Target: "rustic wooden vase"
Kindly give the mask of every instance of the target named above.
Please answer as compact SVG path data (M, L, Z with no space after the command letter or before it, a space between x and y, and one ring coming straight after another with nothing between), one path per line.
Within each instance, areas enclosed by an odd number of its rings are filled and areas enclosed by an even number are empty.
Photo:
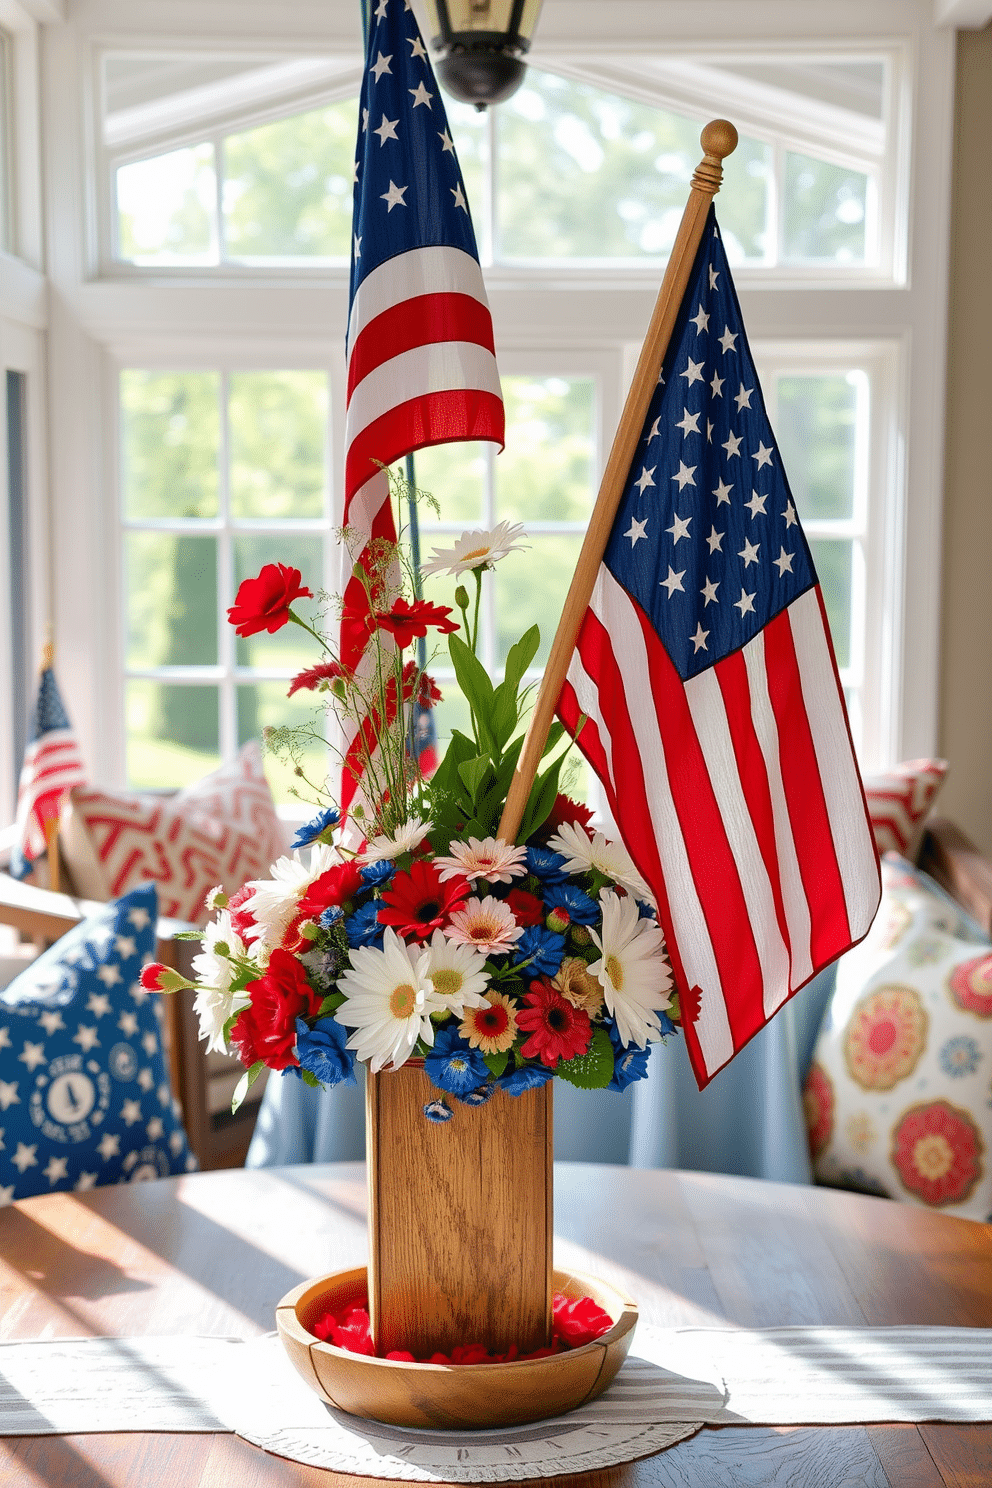
M277 1308L277 1328L297 1372L325 1401L357 1415L408 1427L479 1428L516 1424L562 1413L600 1394L613 1379L629 1349L637 1314L631 1298L593 1278L553 1271L552 1081L516 1097L498 1091L482 1106L469 1106L449 1096L450 1120L431 1122L423 1110L441 1096L417 1059L397 1070L368 1076L367 1131L369 1266L305 1282L286 1295ZM552 1296L556 1290L574 1299L589 1295L613 1319L613 1328L589 1345L540 1359L488 1365L435 1365L388 1360L381 1356L398 1349L422 1358L451 1351L460 1344L480 1344L490 1353L534 1352L550 1342ZM365 1301L366 1289L376 1357L357 1355L316 1339L310 1328L319 1316Z

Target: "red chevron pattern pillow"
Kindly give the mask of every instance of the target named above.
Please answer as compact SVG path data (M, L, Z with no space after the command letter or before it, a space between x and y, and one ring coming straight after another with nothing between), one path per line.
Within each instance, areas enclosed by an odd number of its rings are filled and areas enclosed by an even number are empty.
M264 773L258 744L248 744L232 764L224 766L171 798L80 787L73 791L60 825L60 839L75 887L82 896L97 899L116 898L148 879L156 882L161 915L204 924L208 917L204 902L206 893L218 884L231 894L249 880L263 877L284 849L281 827Z
M865 778L864 784L871 822L879 854L894 850L907 858L913 858L920 831L948 770L948 762L940 759L918 759L899 764L887 773Z

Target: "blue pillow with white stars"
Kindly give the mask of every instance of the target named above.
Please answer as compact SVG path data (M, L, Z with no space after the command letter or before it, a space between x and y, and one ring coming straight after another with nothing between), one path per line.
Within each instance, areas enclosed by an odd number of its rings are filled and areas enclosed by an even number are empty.
M160 997L140 986L139 971L154 956L158 898L153 884L147 884L110 903L64 935L0 992L0 1204L55 1190L74 1190L183 1173L196 1167L172 1091L162 1046Z

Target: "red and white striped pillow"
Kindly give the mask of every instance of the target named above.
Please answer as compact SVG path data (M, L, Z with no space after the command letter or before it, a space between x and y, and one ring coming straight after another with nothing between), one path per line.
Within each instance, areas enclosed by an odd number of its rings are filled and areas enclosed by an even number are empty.
M904 762L883 774L866 777L864 783L871 822L879 854L894 850L907 858L913 858L923 826L948 769L947 760L925 758Z
M283 832L264 773L259 745L254 742L245 745L237 758L171 798L80 787L72 792L60 823L60 841L75 888L82 897L103 900L119 897L146 880L156 881L161 915L204 924L208 916L204 903L205 893L218 884L231 894L251 879L266 877L271 864L285 849Z

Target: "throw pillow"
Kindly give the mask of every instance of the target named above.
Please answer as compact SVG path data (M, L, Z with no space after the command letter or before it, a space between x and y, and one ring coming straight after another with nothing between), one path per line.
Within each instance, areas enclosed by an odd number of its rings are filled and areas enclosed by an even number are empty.
M266 877L271 863L284 851L282 830L263 770L259 746L254 742L243 747L237 759L171 798L82 787L72 791L60 822L60 842L77 893L98 900L119 896L150 878L158 885L161 914L203 925L208 917L204 895L219 884L231 895L248 880Z
M866 777L864 783L870 818L879 854L894 850L909 859L916 856L925 821L947 772L948 763L940 759L917 759L900 764L883 774Z
M160 1032L161 999L140 986L140 967L154 956L157 905L154 886L142 886L73 928L0 992L0 1205L37 1194L179 1174L195 1168L165 1063Z
M883 900L867 939L839 960L835 991L824 1015L804 1093L816 1181L871 1192L974 1219L992 1219L992 943L922 872L891 854L882 861Z

